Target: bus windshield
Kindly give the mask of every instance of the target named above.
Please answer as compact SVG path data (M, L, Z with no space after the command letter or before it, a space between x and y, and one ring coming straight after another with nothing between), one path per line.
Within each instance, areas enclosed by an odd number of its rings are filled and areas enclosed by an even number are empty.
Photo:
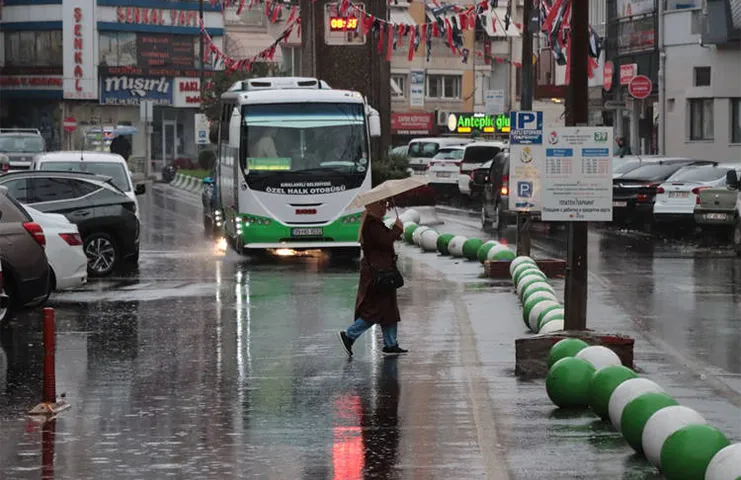
M263 176L283 172L317 174L332 173L357 174L364 176L369 167L369 157L365 126L364 105L358 104L303 103L290 104L256 104L243 106L242 143L240 164L247 176Z

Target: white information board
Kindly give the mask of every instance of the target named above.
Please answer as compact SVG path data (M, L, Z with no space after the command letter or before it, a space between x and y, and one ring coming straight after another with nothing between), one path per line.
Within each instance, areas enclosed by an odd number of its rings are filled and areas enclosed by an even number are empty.
M545 161L545 153L543 145L543 112L512 111L510 115L510 178L509 209L513 211L528 212L535 212L540 211L541 201L541 176Z
M505 95L504 90L486 90L484 93L485 113L492 115L498 115L504 113Z
M194 114L195 128L195 138L196 144L201 145L206 145L210 143L209 134L209 122L206 114L200 113Z
M612 173L611 148L613 140L613 127L563 127L551 130L548 134L545 149L545 165L542 177L542 221L612 221Z

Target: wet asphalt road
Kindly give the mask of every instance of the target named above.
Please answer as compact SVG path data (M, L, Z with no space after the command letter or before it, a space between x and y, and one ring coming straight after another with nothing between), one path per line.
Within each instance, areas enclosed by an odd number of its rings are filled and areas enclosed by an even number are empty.
M402 316L400 340L412 353L401 359L382 359L377 338L367 334L356 346L356 357L348 363L332 335L351 320L358 266L311 258L253 261L218 252L201 234L199 199L159 184L141 200L143 226L141 271L91 283L83 290L53 296L58 322L57 380L72 408L42 427L28 420L24 413L41 399L40 313L21 314L0 338L0 479L198 478L343 479L368 478L657 478L649 464L632 454L619 436L587 414L563 416L549 403L541 381L519 382L513 375L514 339L525 334L509 284L482 278L480 264L436 257L407 246L399 247L407 285L400 293ZM738 348L741 325L741 263L729 257L683 252L669 254L642 239L594 233L589 326L635 334L637 365L681 402L698 410L733 439L741 440L741 369ZM474 220L445 214L441 230L480 235ZM538 247L558 253L560 237L537 238Z

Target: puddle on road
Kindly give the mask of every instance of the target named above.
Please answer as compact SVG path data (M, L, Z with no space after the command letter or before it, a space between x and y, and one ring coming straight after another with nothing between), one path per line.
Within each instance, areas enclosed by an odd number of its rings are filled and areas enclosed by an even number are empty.
M174 282L157 282L157 288L152 288L153 283L146 283L131 285L115 290L99 291L86 290L61 293L54 297L53 303L60 304L72 304L87 302L114 301L155 301L168 298L191 297L214 297L218 286L214 283L184 283L180 281Z

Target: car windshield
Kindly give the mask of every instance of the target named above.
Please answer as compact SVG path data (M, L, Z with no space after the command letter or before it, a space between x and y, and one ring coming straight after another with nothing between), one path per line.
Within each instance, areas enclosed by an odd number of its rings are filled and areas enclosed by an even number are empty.
M686 167L681 169L666 180L669 182L709 182L719 180L725 178L726 174L730 169L726 168L711 166L707 166L703 167Z
M490 169L493 163L493 160L491 160L483 164L480 168L483 169Z
M443 148L438 151L438 153L432 158L436 159L459 160L463 158L464 150L459 148Z
M240 163L246 175L264 175L277 172L336 172L365 175L369 160L363 104L302 103L298 104L267 104L247 105L243 107L243 143L246 147Z
M440 149L439 143L435 142L412 142L409 146L409 153L408 153L410 157L425 158L433 158L437 154Z
M131 192L131 187L126 170L121 163L111 162L77 161L71 161L69 162L41 162L40 170L51 171L86 172L104 176L111 177L111 183L124 192Z
M490 146L468 146L465 150L463 161L465 163L483 163L494 158L502 149L500 147Z
M44 151L44 143L42 138L38 136L26 135L0 135L0 152L9 153L39 153Z
M621 179L628 180L645 180L649 181L664 180L683 166L680 164L657 164L644 165L636 169L625 174Z

